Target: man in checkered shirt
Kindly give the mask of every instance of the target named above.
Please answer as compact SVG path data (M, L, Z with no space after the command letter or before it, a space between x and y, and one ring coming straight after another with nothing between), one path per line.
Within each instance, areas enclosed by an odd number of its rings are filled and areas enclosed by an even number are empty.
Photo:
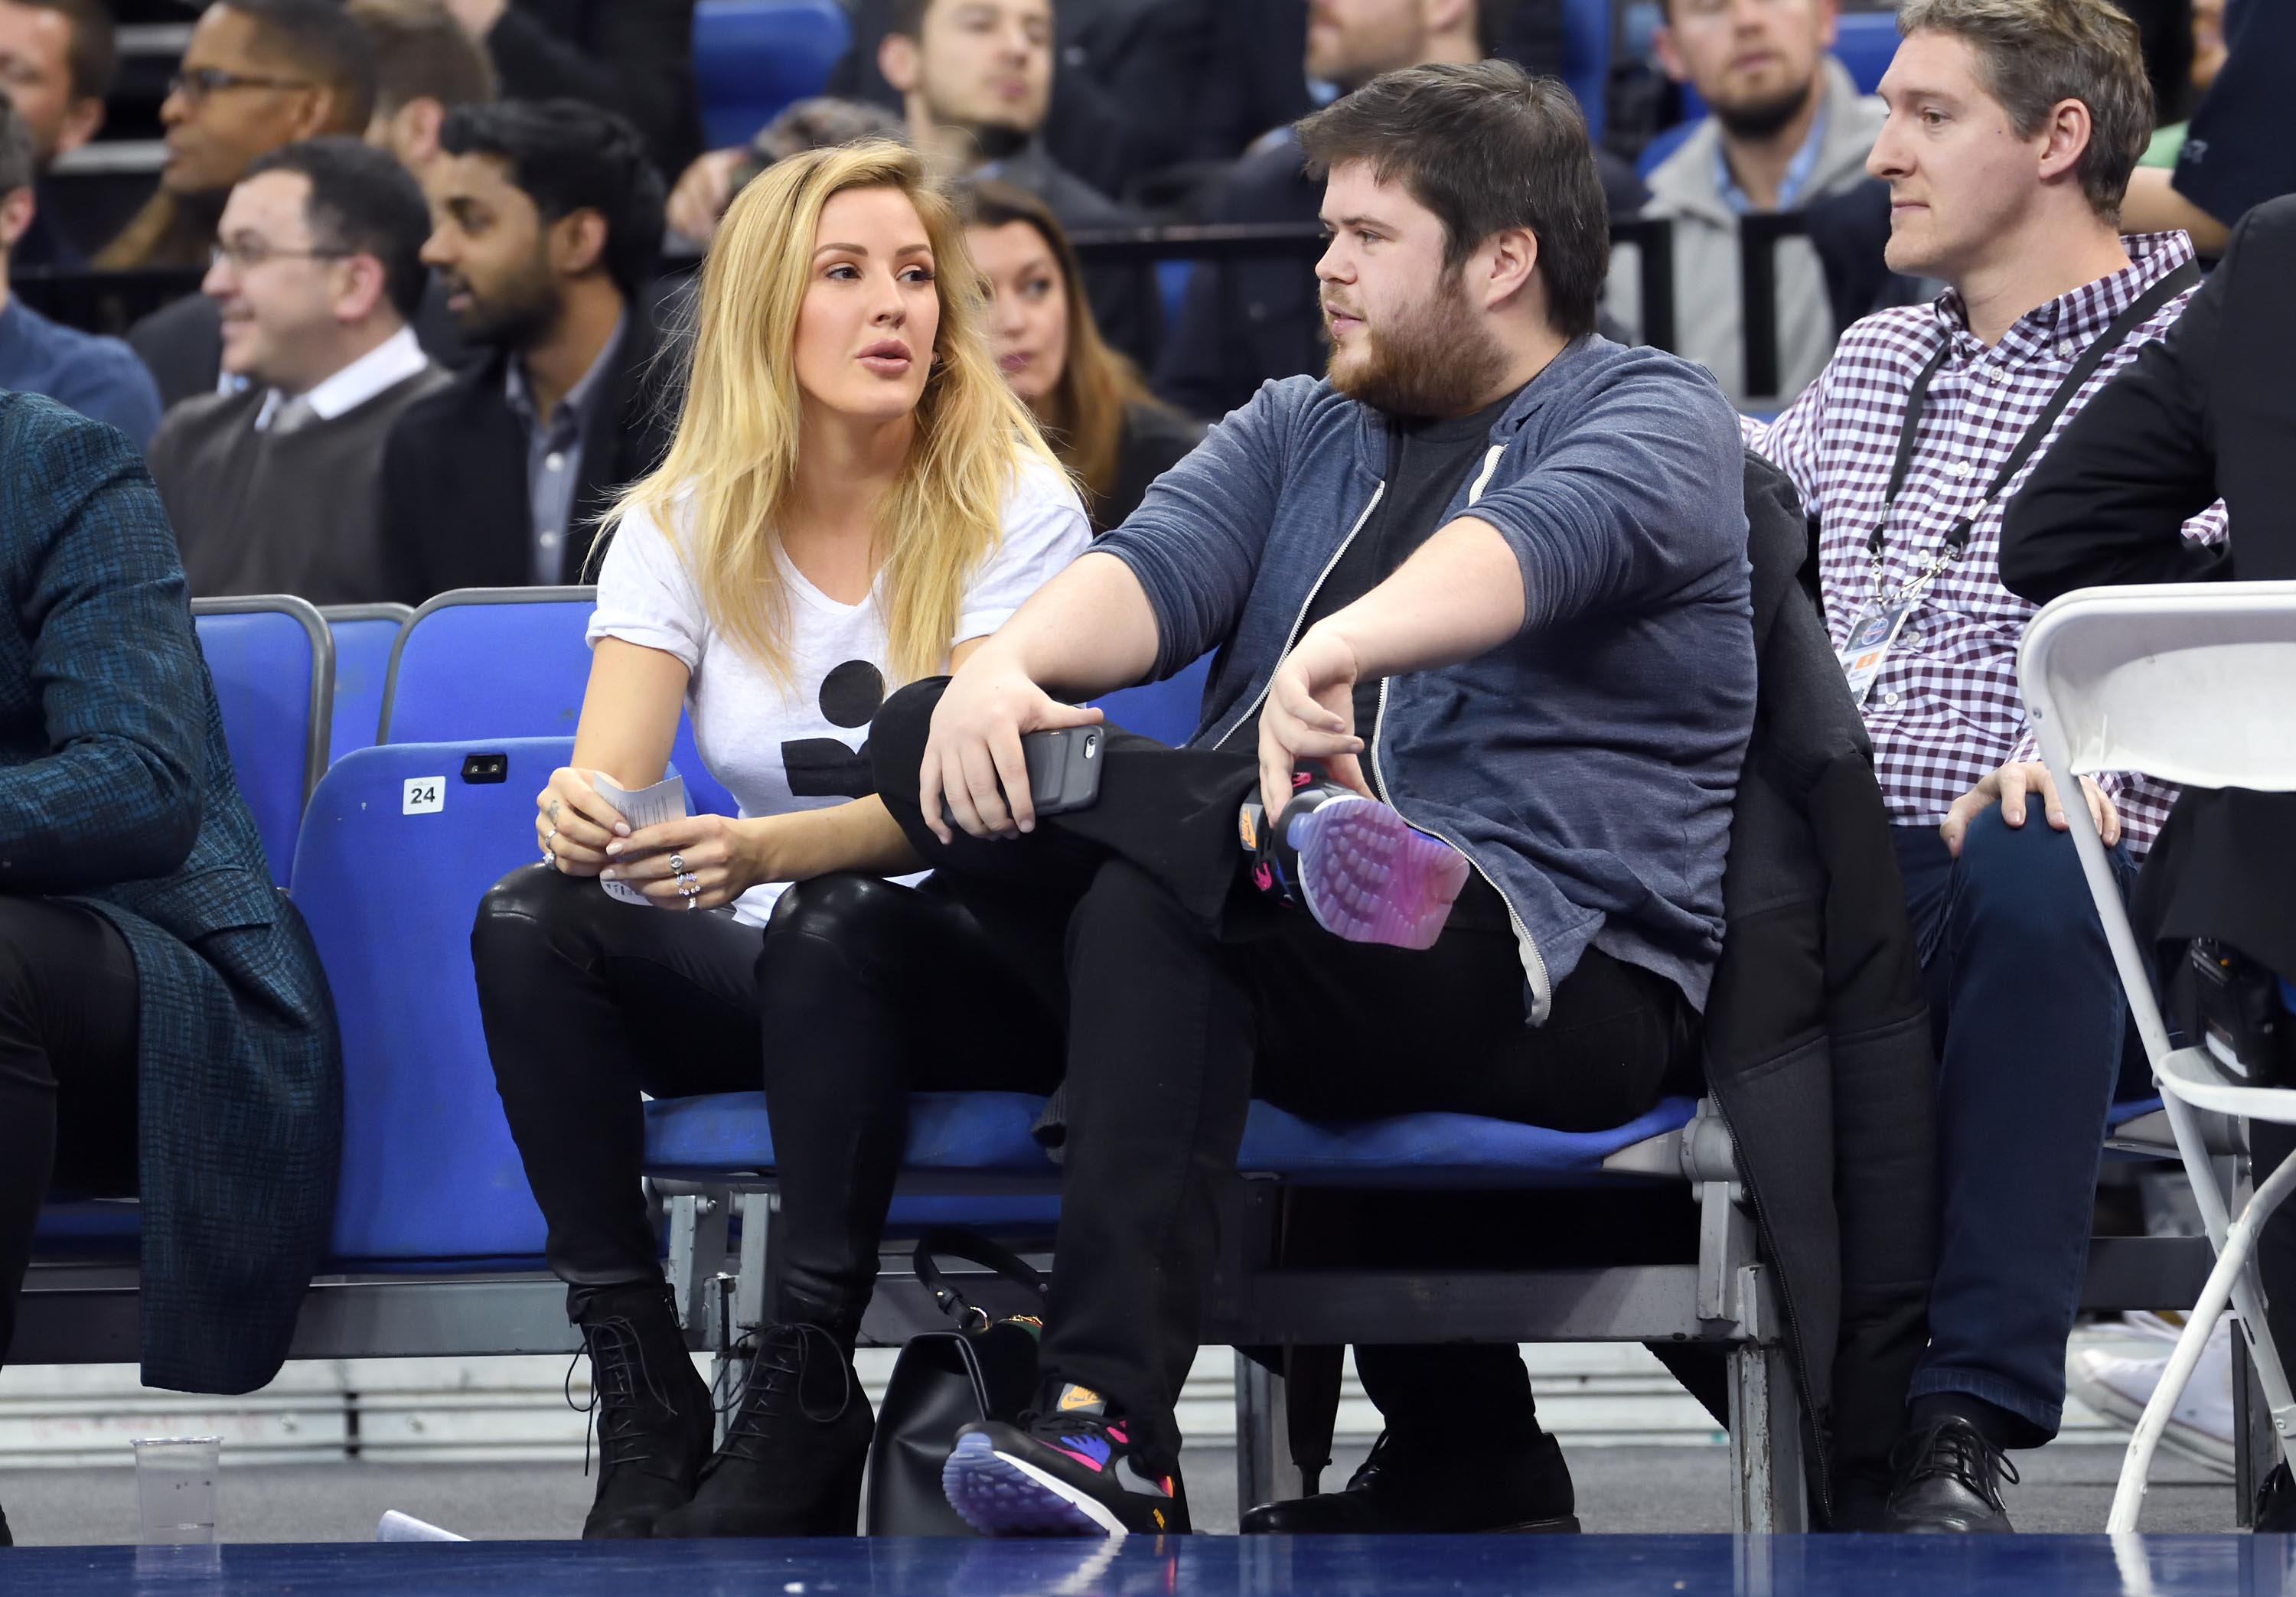
M1953 285L1936 303L1882 312L1848 331L1827 367L1790 410L1749 441L1792 476L1816 525L1826 621L1864 705L1931 995L1939 1046L1943 1208L1930 1336L1886 1511L1891 1529L2009 1529L1998 1488L2011 1475L2002 1449L2041 1445L2057 1432L2064 1395L2065 1344L2079 1302L2103 1134L2123 1059L2125 1009L2112 960L2017 690L2015 651L2034 608L2002 587L1997 561L2002 507L2030 465L1996 494L1995 479L2090 345L2122 333L2065 409L2067 417L2184 308L2193 251L2183 233L2119 237L2118 203L2152 124L2136 29L2105 0L1905 0L1900 48L1881 87L1890 115L1868 167L1892 188L1891 269ZM2083 786L2124 878L2165 815L2172 792L2135 774ZM1898 493L1889 492L1915 389L1934 361ZM1874 660L1870 640L1895 627L1894 641ZM2152 309L2131 311L2158 284Z

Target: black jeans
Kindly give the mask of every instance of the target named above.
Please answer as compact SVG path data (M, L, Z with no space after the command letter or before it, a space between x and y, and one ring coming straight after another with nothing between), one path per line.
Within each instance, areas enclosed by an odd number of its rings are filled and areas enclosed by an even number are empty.
M481 1010L498 1088L534 1193L548 1224L547 1257L554 1272L578 1290L659 1279L659 1245L641 1194L644 1093L661 1098L765 1087L783 1200L774 1252L772 1319L816 1323L851 1345L875 1277L880 1234L905 1145L908 1094L926 1090L1051 1090L1059 1070L1058 1021L1050 1007L1033 1007L1022 942L986 934L967 908L931 892L863 876L829 876L787 889L764 932L722 912L696 913L621 904L591 880L562 876L537 864L509 874L483 900L472 937ZM1047 963L1039 990L1052 995L1057 968Z
M4 1357L13 1333L16 1306L41 1206L53 1186L84 1196L132 1196L136 1189L138 984L132 952L109 921L80 905L34 897L0 897L0 1357Z
M1068 1379L1111 1396L1157 1452L1177 1452L1173 1408L1198 1346L1202 1287L1217 1257L1217 1192L1231 1174L1253 1095L1310 1117L1359 1118L1414 1110L1447 1110L1570 1129L1606 1128L1647 1110L1690 1066L1694 1019L1670 982L1592 951L1556 988L1549 1021L1535 1030L1524 1023L1523 970L1511 934L1453 929L1426 953L1342 942L1247 886L1235 837L1236 807L1258 782L1254 759L1242 754L1171 749L1118 731L1103 741L1101 799L1093 808L1051 819L1019 840L939 842L921 824L916 774L943 681L898 692L873 723L872 747L879 791L913 842L962 897L996 903L1005 916L1031 902L1039 925L1065 928L1067 1141L1054 1291L1044 1347L1048 1379ZM1527 1378L1512 1348L1358 1350L1370 1395L1433 1423L1432 1405L1499 1426L1530 1413Z

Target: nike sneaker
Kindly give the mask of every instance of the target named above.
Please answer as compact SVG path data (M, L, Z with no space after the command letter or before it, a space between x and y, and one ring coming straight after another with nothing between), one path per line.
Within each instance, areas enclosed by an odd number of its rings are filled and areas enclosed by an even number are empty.
M1020 1423L977 1422L964 1427L943 1471L943 1488L951 1507L975 1530L990 1536L1115 1536L1187 1532L1190 1528L1184 1487L1177 1471L1150 1473L1137 1462L1128 1425L1097 1392L1070 1382L1060 1387L1049 1410L1023 1414Z
M1425 950L1438 940L1471 868L1465 856L1440 839L1411 826L1394 807L1335 783L1310 779L1296 790L1273 825L1257 797L1242 804L1238 828L1258 888L1302 903L1320 926L1345 940Z

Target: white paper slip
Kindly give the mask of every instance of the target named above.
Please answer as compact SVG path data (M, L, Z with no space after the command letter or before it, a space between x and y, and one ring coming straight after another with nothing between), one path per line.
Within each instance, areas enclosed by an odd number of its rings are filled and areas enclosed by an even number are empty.
M395 1510L384 1512L379 1524L375 1539L379 1542L463 1542L469 1539Z
M634 833L653 825L684 817L689 813L682 777L673 776L636 792L622 790L597 772L585 773L596 793L624 817ZM601 880L601 885L608 894L624 902L650 906L653 902L626 882Z

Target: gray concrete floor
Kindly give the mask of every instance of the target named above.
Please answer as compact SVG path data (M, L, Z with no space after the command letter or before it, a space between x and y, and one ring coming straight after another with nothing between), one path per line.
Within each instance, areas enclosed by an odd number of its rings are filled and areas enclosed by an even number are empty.
M550 1539L577 1534L591 1488L577 1468L554 1465L415 1465L347 1462L292 1467L226 1467L219 1511L224 1538L235 1543L371 1540L382 1511L394 1508L472 1538ZM1728 1455L1719 1447L1581 1447L1570 1454L1582 1519L1589 1531L1654 1534L1728 1530ZM0 1496L20 1544L52 1545L133 1543L138 1527L132 1471L125 1469L0 1471ZM2015 1456L2024 1483L2010 1488L2007 1502L2020 1529L2042 1532L2101 1532L2122 1456L2117 1446L2062 1445ZM2235 1528L2230 1484L2177 1458L2162 1457L2156 1467L2144 1523L2152 1532L2223 1532ZM1233 1531L1237 1518L1232 1453L1207 1447L1186 1456L1192 1503L1200 1530ZM1360 1453L1339 1460L1334 1485L1359 1461Z

